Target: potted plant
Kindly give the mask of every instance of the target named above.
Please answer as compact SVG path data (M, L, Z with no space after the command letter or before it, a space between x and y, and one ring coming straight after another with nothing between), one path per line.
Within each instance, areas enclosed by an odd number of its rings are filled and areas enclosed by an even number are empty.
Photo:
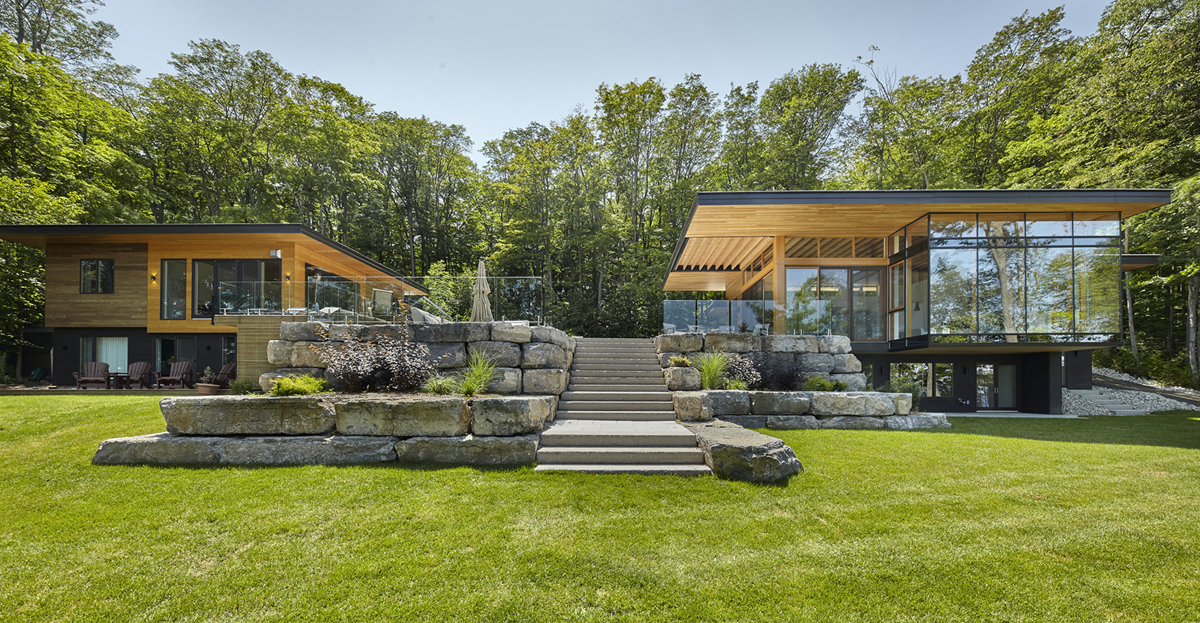
M216 374L212 371L211 367L206 367L200 378L196 384L196 388L199 395L217 395L220 385L213 382L215 380Z

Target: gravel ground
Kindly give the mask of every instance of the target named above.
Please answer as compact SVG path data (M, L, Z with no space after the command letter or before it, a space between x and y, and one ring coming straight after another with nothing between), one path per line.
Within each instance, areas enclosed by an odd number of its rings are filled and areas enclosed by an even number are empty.
M1193 396L1200 397L1200 391L1189 388L1176 386L1168 386L1152 379L1137 377L1110 369L1097 367L1092 367L1093 374L1124 381L1139 383L1156 387Z
M1112 415L1111 411L1104 409L1064 388L1062 391L1062 403L1063 413L1069 415Z
M1144 410L1148 412L1170 410L1193 410L1200 411L1200 406L1195 406L1152 393L1146 392L1105 388L1096 388L1104 395L1120 401L1135 409ZM1063 389L1063 414L1080 415L1112 415L1111 411L1098 406L1092 402L1077 395L1067 389Z

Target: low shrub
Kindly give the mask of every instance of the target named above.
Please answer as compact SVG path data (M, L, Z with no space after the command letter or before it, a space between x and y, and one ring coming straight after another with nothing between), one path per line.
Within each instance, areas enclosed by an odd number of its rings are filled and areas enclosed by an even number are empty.
M1155 351L1143 350L1139 352L1140 363L1134 359L1131 348L1122 347L1093 351L1093 366L1107 368L1135 376L1149 378L1165 384L1186 387L1191 386L1191 379L1185 353L1181 353L1173 359L1167 359Z
M724 389L729 390L745 390L749 389L748 385L743 381L739 379L734 379L728 378L724 380Z
M458 382L454 377L442 377L434 376L427 379L422 390L427 393L439 395L457 394L460 390Z
M684 356L672 356L669 361L670 367L689 367L692 365L690 360Z
M328 342L312 345L327 366L327 374L333 378L343 390L350 392L377 391L411 391L422 387L433 374L434 370L427 347L410 341L406 335L398 339L385 336L374 342L351 336L348 340L338 343ZM322 338L327 339L327 334L322 333Z
M230 382L230 389L232 394L239 395L253 394L256 388L254 380L247 378L238 378Z
M736 354L728 354L726 357L726 364L725 377L729 380L736 380L742 385L741 389L753 388L756 389L762 386L762 376L752 361L742 355Z
M850 386L846 382L842 381L833 381L834 391L840 392L844 392L848 390Z
M496 364L494 360L490 358L481 351L474 351L467 357L467 366L458 382L460 392L467 397L485 393L495 376Z
M321 379L308 375L281 377L276 379L269 394L275 396L285 396L308 395L326 392L330 390L330 384L325 379Z
M803 386L803 390L807 391L824 392L835 391L835 384L831 381L822 377L813 376L807 379Z
M701 376L702 388L706 390L713 389L720 389L724 387L724 376L727 364L725 353L719 352L708 352L695 355L695 365Z

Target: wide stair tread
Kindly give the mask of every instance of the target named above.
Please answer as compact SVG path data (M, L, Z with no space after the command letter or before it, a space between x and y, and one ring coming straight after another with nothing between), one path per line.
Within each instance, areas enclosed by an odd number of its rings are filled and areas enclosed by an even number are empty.
M697 447L663 447L647 446L625 447L546 447L538 449L537 458L540 465L557 464L627 464L638 465L661 464L679 465L686 464L704 464L704 452Z
M711 470L705 465L663 465L591 464L574 465L562 464L551 464L549 465L539 465L535 468L534 472L571 472L597 474L618 474L690 476L711 475Z
M621 410L586 411L580 410L569 411L559 410L556 414L556 419L561 418L587 420L665 421L672 422L676 419L673 411L643 411Z

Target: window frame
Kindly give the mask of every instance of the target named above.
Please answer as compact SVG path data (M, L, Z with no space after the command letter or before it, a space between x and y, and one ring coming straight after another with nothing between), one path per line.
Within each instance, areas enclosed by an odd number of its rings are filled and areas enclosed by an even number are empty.
M79 282L79 294L115 294L115 259L80 259ZM89 264L94 264L96 272L96 290L87 289L88 281L85 276ZM107 274L108 278L107 283L109 287L108 291L104 291L105 279L103 279L104 271L99 270L106 265L108 266Z

